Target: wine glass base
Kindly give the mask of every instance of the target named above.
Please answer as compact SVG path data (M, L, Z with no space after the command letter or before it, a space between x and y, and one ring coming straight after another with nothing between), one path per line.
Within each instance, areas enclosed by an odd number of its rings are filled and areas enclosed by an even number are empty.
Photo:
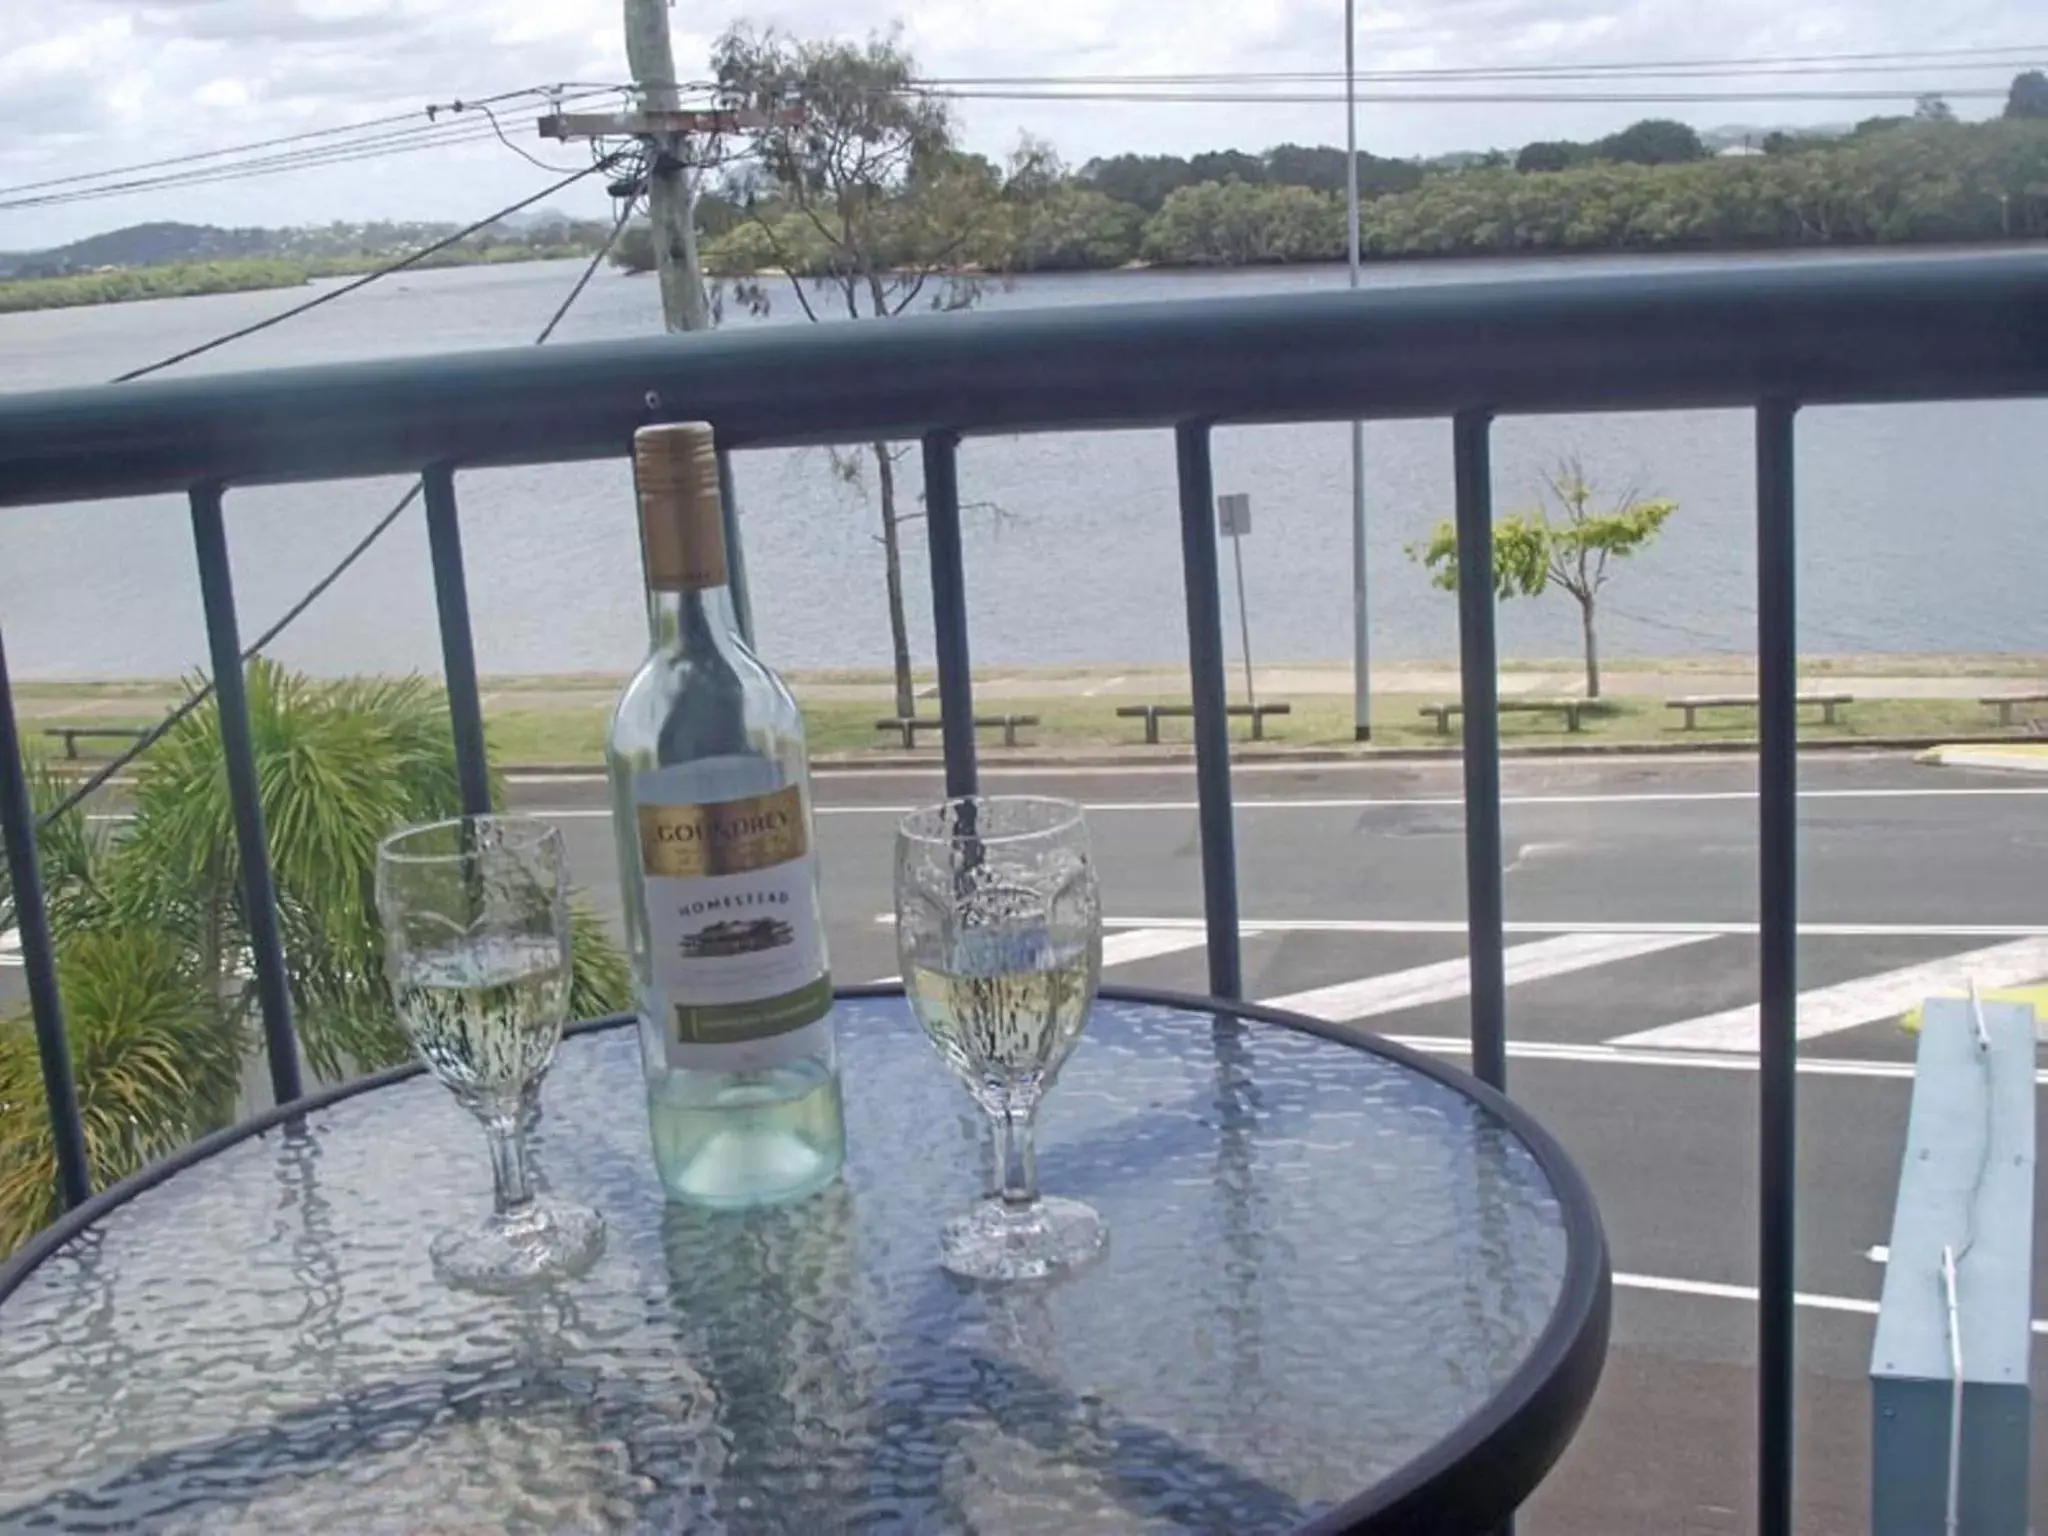
M1107 1228L1098 1213L1080 1201L1047 1195L1026 1206L1013 1205L993 1196L946 1224L941 1237L941 1263L946 1270L962 1278L980 1281L1038 1280L1079 1267L1096 1257L1106 1244Z
M591 1209L537 1197L515 1214L494 1216L478 1228L446 1230L433 1241L430 1251L435 1271L445 1283L463 1289L492 1293L514 1293L582 1275L604 1251L606 1231L603 1216Z

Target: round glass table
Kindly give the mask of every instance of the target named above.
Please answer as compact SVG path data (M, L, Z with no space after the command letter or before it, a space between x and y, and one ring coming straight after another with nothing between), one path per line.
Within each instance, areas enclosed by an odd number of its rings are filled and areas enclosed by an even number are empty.
M789 1209L718 1215L664 1205L648 1151L635 1031L596 1025L566 1041L545 1088L534 1149L544 1182L608 1216L608 1252L582 1281L527 1297L489 1298L443 1288L427 1263L431 1234L488 1208L488 1169L479 1130L438 1085L405 1068L230 1131L75 1211L0 1270L0 1529L189 1531L1164 1532L1489 1531L1533 1489L1574 1433L1604 1361L1609 1305L1606 1245L1582 1178L1528 1115L1447 1066L1259 1008L1108 990L1040 1121L1042 1185L1094 1203L1111 1230L1101 1259L1058 1281L974 1288L937 1267L938 1228L979 1194L990 1170L984 1123L894 992L843 993L840 1020L850 1148L844 1183Z

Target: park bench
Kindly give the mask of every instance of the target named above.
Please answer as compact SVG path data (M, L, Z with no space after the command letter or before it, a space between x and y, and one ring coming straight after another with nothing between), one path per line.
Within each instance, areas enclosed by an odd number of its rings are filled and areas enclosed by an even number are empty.
M1997 708L2000 727L2009 727L2012 723L2013 708L2018 705L2048 703L2048 692L2036 691L1982 697L1978 702Z
M143 739L148 732L139 728L107 727L51 727L44 730L43 735L63 738L66 758L76 760L79 755L77 744L81 738L102 738L115 739L131 743Z
M1498 701L1497 707L1500 713L1516 712L1529 713L1552 711L1564 713L1568 732L1577 733L1581 728L1581 714L1589 702L1581 699L1504 699ZM1446 736L1450 733L1450 717L1463 714L1462 703L1440 702L1422 706L1418 713L1436 719L1436 734Z
M1689 731L1695 728L1696 711L1706 708L1757 708L1760 701L1757 695L1730 695L1684 696L1665 700L1665 708L1684 711L1685 720L1682 728ZM1837 707L1855 702L1853 696L1846 693L1803 693L1795 696L1798 705L1817 705L1822 708L1824 723L1835 724Z
M890 717L876 720L876 730L898 733L903 748L912 750L916 745L916 732L924 730L940 730L943 719L935 717ZM1018 746L1017 733L1019 729L1039 726L1040 718L1035 715L1001 714L975 717L974 724L977 729L1002 728L1005 746Z
M1162 718L1191 718L1194 712L1192 704L1144 704L1119 706L1115 713L1122 718L1139 718L1145 721L1145 739L1148 744L1159 744L1159 723ZM1251 740L1265 739L1264 723L1267 716L1291 714L1291 704L1284 702L1263 704L1232 704L1227 706L1227 714L1232 717L1249 717L1251 721Z

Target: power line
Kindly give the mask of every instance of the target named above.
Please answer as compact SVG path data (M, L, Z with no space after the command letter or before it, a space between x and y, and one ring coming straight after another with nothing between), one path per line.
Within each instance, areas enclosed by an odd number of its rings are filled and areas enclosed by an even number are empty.
M1951 100L2007 98L2006 89L1923 85L1887 90L1763 90L1708 92L1647 91L1641 92L1482 92L1358 93L1360 103L1381 105L1474 104L1586 104L1590 103L1687 104L1777 102L1846 102L1895 103L1929 95ZM1170 91L1043 89L997 90L914 88L911 93L956 100L1104 102L1114 104L1181 103L1308 105L1342 104L1343 92Z
M255 658L345 574L423 493L424 480L417 480L328 571L242 652L243 664ZM57 819L75 809L211 697L215 684L209 678L120 754L84 780L38 821L38 831L46 831ZM636 199L629 195L609 237L535 339L536 346L546 342L586 287L601 260L624 229ZM576 174L590 175L632 155L630 151L609 156ZM502 210L474 227L481 227L535 201L531 198ZM139 370L113 381L118 383L149 370ZM288 318L289 314L275 317L269 323ZM208 346L233 339L232 335Z
M431 119L431 109L418 109L211 150L193 152L121 166L0 187L0 199L28 192L197 162L218 159L326 138L359 133L395 124L412 122L426 114ZM621 87L582 83L567 83L555 86L539 85L498 93L470 101L466 105L481 106L529 97L568 92L561 99L579 99L615 92Z
M628 152L621 150L565 176L545 188L493 214L345 284L322 293L295 306L116 377L114 383L130 382L275 326L340 298L391 274L411 266L515 212L540 201L589 176L606 171L628 157Z
M487 142L504 136L493 125L452 120L444 123L429 123L367 135L359 139L256 157L235 163L200 167L130 181L47 192L0 202L0 211L61 205L139 192L218 183L321 166L334 165L463 144ZM592 95L610 93L593 89Z
M1832 79L1843 76L1919 74L1931 67L2001 73L2022 70L2043 54L1981 63L1948 63L1850 64L1826 67L1800 66L1655 67L1553 66L1492 70L1384 70L1359 73L1358 80L1388 84L1548 81L1683 80L1798 78ZM1074 88L1336 83L1345 77L1330 70L1140 75L1060 75L955 79L947 77L920 78L918 85L941 89L970 89L1051 86Z
M1981 48L1767 56L1748 58L1709 58L1418 68L1359 72L1359 80L1404 81L1433 79L1472 80L1557 77L1659 75L1667 71L1704 71L1733 74L1862 72L1867 69L1907 71L1933 62L1965 69L2022 68L2048 57L2048 43ZM1327 81L1344 79L1341 71L1320 71L1151 74L925 76L920 83L937 86L1242 83L1257 81Z

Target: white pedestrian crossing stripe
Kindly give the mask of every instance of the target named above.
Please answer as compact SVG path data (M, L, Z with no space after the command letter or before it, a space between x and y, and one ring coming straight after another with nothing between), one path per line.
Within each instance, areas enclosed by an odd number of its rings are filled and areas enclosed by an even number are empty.
M1106 933L1103 940L1102 963L1105 968L1204 947L1207 941L1205 930L1149 928Z
M20 956L20 943L18 933L14 930L0 931L0 967L19 966L23 963Z
M1930 995L1965 992L1973 981L1982 989L2018 985L2048 977L2048 937L2036 936L1803 992L1794 1005L1797 1039L1811 1040L1883 1020L1899 1018ZM1760 1048L1759 1006L1750 1004L1617 1037L1610 1045L1753 1053Z
M1266 999L1266 1005L1333 1022L1355 1021L1466 996L1470 993L1469 959L1461 958ZM1576 933L1508 948L1504 956L1505 980L1511 986L1702 942L1714 936L1704 934Z

